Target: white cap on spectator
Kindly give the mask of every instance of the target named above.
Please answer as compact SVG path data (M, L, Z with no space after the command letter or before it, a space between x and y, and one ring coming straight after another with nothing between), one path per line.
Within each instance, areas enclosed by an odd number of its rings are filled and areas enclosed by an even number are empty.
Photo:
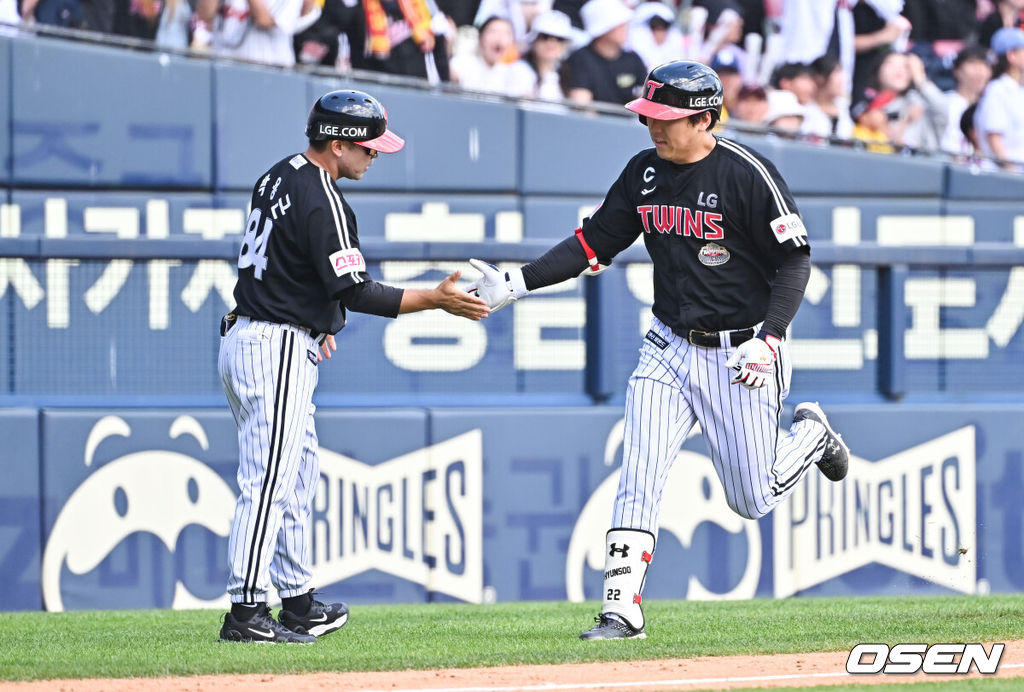
M591 38L597 38L607 33L613 29L630 21L632 13L620 0L590 0L579 10L586 31Z
M1001 56L1015 49L1024 48L1024 30L1016 27L1002 27L994 33L990 44L993 51L997 56Z
M804 117L805 113L803 106L801 106L795 93L784 89L774 89L767 94L768 106L768 114L765 121L769 125L779 118L789 116L795 116Z
M573 34L571 22L568 16L560 11L554 10L550 10L537 16L533 21L528 38L528 42L532 43L537 37L542 34L556 37L560 39L567 40L571 38Z
M659 0L650 0L637 6L632 17L632 21L637 24L645 24L655 17L659 17L667 23L672 24L675 19L675 14L671 8Z

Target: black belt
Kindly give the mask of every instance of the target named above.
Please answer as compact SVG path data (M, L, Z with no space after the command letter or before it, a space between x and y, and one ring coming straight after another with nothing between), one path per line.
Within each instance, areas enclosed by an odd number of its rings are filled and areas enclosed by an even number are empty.
M231 312L223 316L220 325L220 335L224 338L237 321L238 317L247 317ZM326 333L317 332L311 329L302 327L297 325L289 325L305 331L320 345L324 342L327 335Z
M705 331L693 329L687 330L674 330L675 333L685 339L691 344L711 348L721 347L721 334L724 332ZM736 347L753 338L755 334L754 328L727 331L731 346Z

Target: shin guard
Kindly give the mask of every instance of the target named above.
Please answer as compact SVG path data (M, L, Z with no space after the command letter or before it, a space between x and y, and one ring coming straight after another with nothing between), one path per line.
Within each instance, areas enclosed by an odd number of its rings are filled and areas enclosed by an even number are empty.
M644 530L628 529L612 529L607 532L602 613L615 613L625 619L632 627L643 630L645 622L641 606L641 593L647 570L652 559L655 543L654 535Z

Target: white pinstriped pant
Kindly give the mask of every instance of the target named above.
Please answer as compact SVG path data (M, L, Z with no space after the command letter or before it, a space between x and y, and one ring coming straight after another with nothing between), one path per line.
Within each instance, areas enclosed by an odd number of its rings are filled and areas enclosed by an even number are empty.
M791 370L785 341L779 345L775 376L762 388L754 391L729 383L735 373L724 366L734 347L709 348L691 345L655 317L651 328L669 344L663 349L644 338L638 365L630 378L627 393L622 467L613 513L612 527L648 530L657 536L658 514L667 477L679 447L695 421L699 423L731 509L746 518L755 519L768 513L793 490L806 471L821 458L825 440L824 427L809 420L794 424L787 435L780 436L779 419L783 400L788 394Z
M224 390L238 428L239 464L237 478L240 489L229 539L230 574L227 589L232 602L265 602L271 581L282 599L306 593L310 579L311 509L319 475L318 443L314 425L312 395L318 380L317 343L306 331L291 325L269 323L242 317L221 341L218 364Z

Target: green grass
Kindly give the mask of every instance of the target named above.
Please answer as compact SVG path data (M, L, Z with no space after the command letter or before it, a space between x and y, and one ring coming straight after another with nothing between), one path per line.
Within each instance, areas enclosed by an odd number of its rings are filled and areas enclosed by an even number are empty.
M648 639L604 644L578 641L577 634L588 626L598 607L595 603L514 603L482 606L446 605L355 606L348 626L311 646L217 644L220 614L212 611L107 611L0 614L0 680L17 680L97 677L141 677L229 673L292 673L322 671L359 671L670 658L717 655L847 650L859 642L967 642L1024 639L1024 594L977 597L792 599L721 602L654 601L646 607Z

